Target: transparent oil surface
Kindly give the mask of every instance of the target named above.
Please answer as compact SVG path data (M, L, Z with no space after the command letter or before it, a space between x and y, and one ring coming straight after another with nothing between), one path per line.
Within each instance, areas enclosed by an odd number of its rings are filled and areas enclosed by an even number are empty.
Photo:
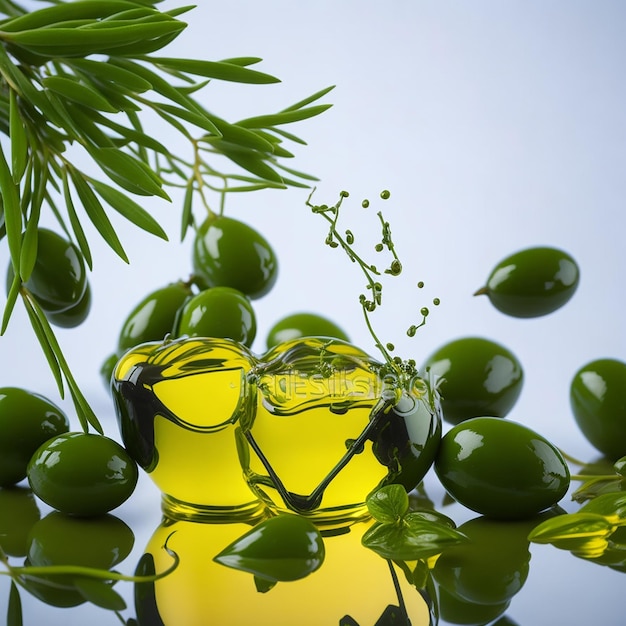
M409 585L403 572L360 544L362 535L369 526L369 521L346 526L343 533L324 537L325 559L320 569L299 580L278 583L265 593L257 591L252 574L222 566L212 560L218 553L250 529L251 525L246 523L214 523L200 524L182 521L172 523L167 521L154 532L145 552L153 557L155 571L162 571L171 564L171 559L161 547L169 536L167 546L180 556L180 564L174 572L154 583L154 600L161 620L167 626L205 626L209 624L227 624L231 626L269 625L276 626L335 626L345 619L343 623L360 626L371 626L377 623L409 623L379 620L389 606L404 608L412 626L426 626L431 624L429 606L415 587Z
M243 424L249 452L246 469L246 480L261 499L277 510L291 510L318 517L331 516L344 516L351 511L357 516L364 511L365 497L387 476L388 468L380 463L372 451L372 440L368 435L376 411L381 409L382 383L375 371L375 363L363 352L343 342L330 342L320 339L307 339L282 344L266 355L251 376L257 387L256 411L252 422Z
M247 374L252 358L243 346L229 340L185 339L161 345L148 344L130 352L120 361L115 372L114 393L123 439L128 449L149 474L164 496L163 502L166 512L174 517L199 518L228 510L241 512L256 508L259 503L244 481L234 433L241 418L254 409L255 390L247 384Z

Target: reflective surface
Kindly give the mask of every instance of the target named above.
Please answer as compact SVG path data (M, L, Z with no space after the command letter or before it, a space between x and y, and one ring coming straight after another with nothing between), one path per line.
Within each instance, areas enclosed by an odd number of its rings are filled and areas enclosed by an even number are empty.
M114 587L125 599L129 607L119 613L125 621L142 615L146 625L159 624L145 599L155 597L165 626L201 626L214 623L245 626L249 624L353 625L370 626L403 622L379 621L388 605L399 604L386 562L360 545L360 537L367 524L354 524L347 536L325 537L326 558L321 568L301 581L279 583L265 594L256 590L252 575L213 563L212 557L251 527L244 522L203 524L181 521L173 523L162 520L160 494L146 473L141 473L139 485L131 500L112 513L134 532L134 544L128 556L114 566L116 571L132 575L146 552L152 554L157 572L173 562L162 548L165 539L175 530L167 545L182 557L177 573L157 583L153 594L141 594L144 604L136 605L134 584L120 580ZM548 545L526 544L524 523L509 524L488 522L458 504L445 504L443 489L432 471L425 478L425 491L437 509L452 518L459 527L475 538L476 546L446 556L433 570L443 615L440 624L494 624L504 617L517 626L548 624L622 626L624 573L582 559ZM70 626L114 626L122 622L114 613L85 602L69 608L54 607L32 593L21 591L25 626L44 624ZM3 491L0 501L0 537L10 533L15 537L10 558L13 564L23 564L27 550L24 527L38 523L37 518L47 519L50 509L38 502L39 517L33 509L33 502L26 497L20 499L25 522L16 529L11 511L17 511L18 504ZM412 626L428 624L428 607L420 594L399 576L402 586L402 597L413 612ZM9 592L8 578L3 575L0 579L0 606L5 608ZM566 495L561 505L570 512L579 509ZM414 493L413 506L429 505L422 495ZM96 556L104 562L103 552L108 548L104 544ZM345 616L351 616L355 621L339 622ZM125 549L128 553L128 537L124 531Z

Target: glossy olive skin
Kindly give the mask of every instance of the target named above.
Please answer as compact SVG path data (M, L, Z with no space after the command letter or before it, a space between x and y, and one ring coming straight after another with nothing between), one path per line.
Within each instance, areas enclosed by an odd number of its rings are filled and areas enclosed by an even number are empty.
M560 453L550 442L534 431L518 423L493 417L476 417L452 427L442 438L435 462L435 472L447 492L456 500L468 508L488 517L496 519L520 520L529 518L557 503L568 491L570 476L568 467Z
M13 387L2 387L0 391L0 486L4 487L14 485L26 478L27 466L32 455L43 443L53 437L69 430L69 420L61 409L45 397L21 388Z
M82 255L76 246L52 230L41 228L38 229L37 254L35 265L26 285L46 312L61 312L79 303L86 289L87 277L85 265Z
M119 360L120 356L116 353L112 353L106 357L102 363L99 371L101 379L106 390L109 392L111 391L112 378L113 372Z
M251 299L257 299L267 294L276 282L278 270L278 262L272 247L260 233L245 223L228 217L214 215L208 217L198 228L194 241L192 261L195 274L201 278L207 287L226 286L239 290Z
M111 515L105 515L94 518L77 518L57 512L52 512L35 524L30 532L28 542L28 554L25 565L43 567L68 565L109 570L126 558L132 549L134 542L134 536L130 528L119 519ZM74 575L39 575L26 579L25 587L30 593L49 605L60 607L71 607L83 604L86 600L74 583Z
M143 343L163 340L165 336L173 331L178 312L186 300L194 294L189 285L181 281L178 281L167 285L152 292L143 298L134 308L123 323L118 340L117 353L121 355L125 351Z
M505 314L520 318L531 318L546 315L555 311L568 302L574 294L579 284L580 272L577 263L567 252L551 247L534 247L522 250L505 258L499 262L489 275L486 285L477 291L474 295L487 295L494 307Z
M87 281L83 295L76 304L63 311L57 312L47 312L46 316L50 323L62 328L73 328L81 324L87 318L91 308L92 298L90 285Z
M479 337L464 337L449 342L439 348L426 359L422 369L431 372L441 379L439 385L444 420L452 425L468 419L481 416L504 417L509 413L518 399L523 386L524 374L522 366L516 356L505 347L493 341Z
M616 460L626 454L626 363L620 360L605 358L592 361L580 368L573 377L570 387L570 404L575 420L583 434L593 446L611 460Z
M349 342L350 340L346 333L332 321L318 314L308 313L303 312L289 315L276 322L271 328L266 339L266 344L268 349L286 341L299 338L316 336L321 337L329 337L343 340Z
M101 515L118 507L130 497L138 480L138 467L122 446L113 440L100 435L77 432L70 432L56 437L42 445L34 454L28 465L27 472L30 485L36 495L50 506L62 512L79 516L94 516Z
M181 310L177 332L177 336L228 338L250 347L256 335L257 328L255 312L248 297L238 290L228 287L214 287L202 291L188 300Z
M35 497L30 489L24 487L0 488L0 547L4 553L10 556L26 556L28 547L28 535L32 527L40 518L40 512Z

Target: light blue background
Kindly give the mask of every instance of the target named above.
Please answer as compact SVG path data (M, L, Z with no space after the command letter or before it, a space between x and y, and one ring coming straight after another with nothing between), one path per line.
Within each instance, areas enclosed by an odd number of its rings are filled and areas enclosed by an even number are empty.
M372 241L379 225L374 211L383 209L405 268L401 278L385 282L384 303L372 318L381 339L394 342L400 355L420 362L448 339L479 334L507 345L525 367L525 390L509 417L534 428L584 462L598 456L578 431L569 408L568 387L577 368L599 357L626 359L623 306L626 163L626 4L616 0L385 1L230 2L203 2L186 16L190 26L166 53L212 60L250 54L265 59L257 68L282 78L281 85L253 86L212 83L198 96L204 105L231 121L280 109L330 84L337 87L323 100L335 106L321 117L288 128L308 140L308 147L295 147L294 167L319 176L315 201L334 204L340 189L352 192L344 207L344 223L364 242ZM260 331L253 349L262 354L266 332L279 317L298 310L312 310L333 317L361 347L374 352L357 300L365 284L357 269L338 251L325 247L326 224L305 207L306 191L296 189L234 196L227 201L226 213L254 225L273 243L281 263L278 283L269 295L255 303ZM150 291L191 272L190 238L178 244L181 195L174 194L173 205L150 199L144 203L164 224L172 241L166 245L114 219L132 263L127 267L106 246L94 243L93 311L83 326L57 335L83 390L96 407L111 436L118 437L111 406L98 373L101 362L114 349L121 324L132 307ZM530 578L508 613L522 626L559 623L613 626L623 623L623 577L583 562L567 578L574 559L542 548L535 550ZM572 302L551 316L530 320L508 318L471 293L481 287L493 265L509 253L533 245L552 245L569 251L579 262L583 278ZM19 385L58 399L55 386L21 305L1 341L0 385ZM145 479L133 505L117 511L135 525L144 500L146 534L158 524L158 495ZM442 301L412 340L403 332L435 296ZM83 624L80 611L47 613L46 624ZM175 152L189 151L181 138L159 137ZM42 623L36 616L44 605L28 606L26 624ZM391 200L375 201L383 188L391 190ZM368 212L359 206L365 196L373 202ZM9 262L5 244L0 249L0 263ZM117 623L103 612L97 624ZM166 1L160 7L172 8L183 3Z

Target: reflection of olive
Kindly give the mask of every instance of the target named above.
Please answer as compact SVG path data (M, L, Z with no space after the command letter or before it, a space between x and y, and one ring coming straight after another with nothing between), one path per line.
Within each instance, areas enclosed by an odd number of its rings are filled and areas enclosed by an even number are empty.
M488 605L482 604L478 604L464 600L447 591L445 587L440 586L438 589L439 609L441 618L451 624L463 626L485 626L502 615L510 605L510 601L506 601L500 604L494 604Z
M427 358L424 367L440 379L439 386L444 419L451 424L456 424L466 419L482 416L505 417L512 409L521 393L523 382L523 370L516 356L509 350L496 342L480 337L464 337L449 342L443 345Z
M111 515L87 519L77 518L53 511L34 525L29 536L28 554L25 565L43 567L59 565L77 566L109 570L127 557L132 549L134 542L134 536L131 529L121 520ZM68 575L39 575L26 578L26 587L29 592L48 604L60 607L76 606L86 601L84 597L73 584L74 576Z
M502 605L510 601L519 591L525 583L529 570L530 553L527 534L542 517L521 522L504 522L492 520L482 517L475 518L461 525L458 530L466 535L469 541L448 548L439 557L433 569L433 575L436 581L451 594L467 602L485 605Z
M40 512L33 494L31 490L23 487L15 487L11 488L0 489L0 547L8 556L25 556L27 552L28 541L28 535L32 527L40 518Z
M109 570L126 558L132 549L134 542L134 534L127 524L111 514L90 518L79 518L54 511L48 514L34 525L29 536L28 556L31 563L38 566L59 565L74 565Z

